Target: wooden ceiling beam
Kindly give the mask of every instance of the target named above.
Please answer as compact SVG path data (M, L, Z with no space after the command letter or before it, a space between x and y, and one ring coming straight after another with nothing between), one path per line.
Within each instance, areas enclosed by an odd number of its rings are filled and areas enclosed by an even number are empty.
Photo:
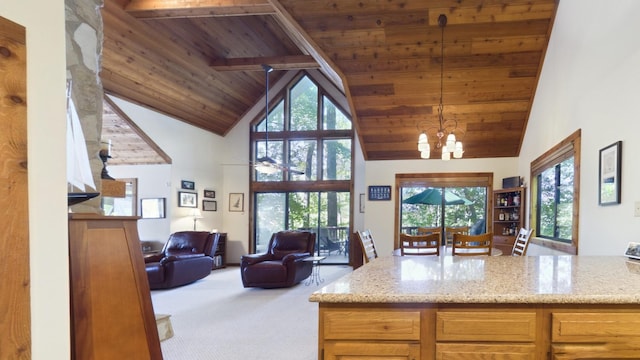
M316 69L320 67L316 60L310 55L295 55L293 56L259 57L251 58L238 58L220 59L214 60L211 64L212 69L219 71L263 71L262 64L270 65L275 70L291 70L312 69Z
M160 18L180 18L203 17L239 16L270 15L276 13L268 0L131 0L124 10L134 17L139 18L155 19Z

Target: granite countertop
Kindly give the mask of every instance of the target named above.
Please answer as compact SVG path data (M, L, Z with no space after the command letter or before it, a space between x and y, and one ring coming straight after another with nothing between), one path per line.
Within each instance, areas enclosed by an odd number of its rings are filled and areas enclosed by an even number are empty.
M567 256L485 257L459 257L445 256L435 257L387 256L376 259L313 293L309 301L323 303L494 303L605 304L640 304L640 261L620 256Z

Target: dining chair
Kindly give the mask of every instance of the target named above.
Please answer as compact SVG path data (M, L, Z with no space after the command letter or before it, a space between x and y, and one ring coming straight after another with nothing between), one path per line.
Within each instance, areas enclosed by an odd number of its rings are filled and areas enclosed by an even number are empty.
M529 242L530 237L534 229L529 229L521 228L514 242L514 245L512 251L512 256L525 256L528 248Z
M454 234L461 234L468 235L469 233L469 226L459 226L457 227L445 227L445 245L449 246L452 244L453 240Z
M410 255L433 255L440 256L440 232L437 232L426 235L418 235L400 234L400 242L401 256Z
M441 233L441 228L439 227L418 227L417 230L417 234L420 235L425 235L435 233Z
M377 251L375 247L375 243L370 230L366 230L362 231L357 231L355 234L359 241L361 245L364 256L364 262L367 263L374 259L378 257Z
M478 235L471 235L457 233L453 234L452 251L452 256L466 256L491 255L493 235L492 233L486 233Z

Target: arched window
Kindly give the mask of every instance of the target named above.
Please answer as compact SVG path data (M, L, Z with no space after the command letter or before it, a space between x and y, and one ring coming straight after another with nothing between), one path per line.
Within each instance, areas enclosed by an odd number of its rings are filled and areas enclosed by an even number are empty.
M251 194L253 215L252 228L252 251L258 253L265 250L272 233L286 229L307 229L317 234L316 254L329 256L323 263L348 263L348 241L351 230L352 188L353 131L350 117L337 103L329 92L324 89L306 72L301 72L276 98L269 110L268 125L263 112L251 128L251 146L253 163L267 156L285 167L283 171L268 172L252 171Z

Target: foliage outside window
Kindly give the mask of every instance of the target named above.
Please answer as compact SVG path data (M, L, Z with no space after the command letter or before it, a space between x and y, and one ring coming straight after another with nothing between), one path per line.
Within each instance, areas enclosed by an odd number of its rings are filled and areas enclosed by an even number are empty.
M578 242L578 223L579 199L576 195L579 189L580 147L581 132L578 130L531 163L531 177L532 181L531 192L532 203L531 214L532 226L535 230L533 243L570 253L577 254Z
M254 171L251 187L254 211L253 236L253 252L261 252L265 250L272 233L287 229L308 229L317 233L316 248L320 252L326 239L342 242L343 250L351 228L350 210L351 205L353 132L350 117L305 73L301 73L274 101L275 105L268 115L269 132L265 132L265 122L264 113L251 130L253 161L266 155L305 173L301 175L284 172L265 174Z

